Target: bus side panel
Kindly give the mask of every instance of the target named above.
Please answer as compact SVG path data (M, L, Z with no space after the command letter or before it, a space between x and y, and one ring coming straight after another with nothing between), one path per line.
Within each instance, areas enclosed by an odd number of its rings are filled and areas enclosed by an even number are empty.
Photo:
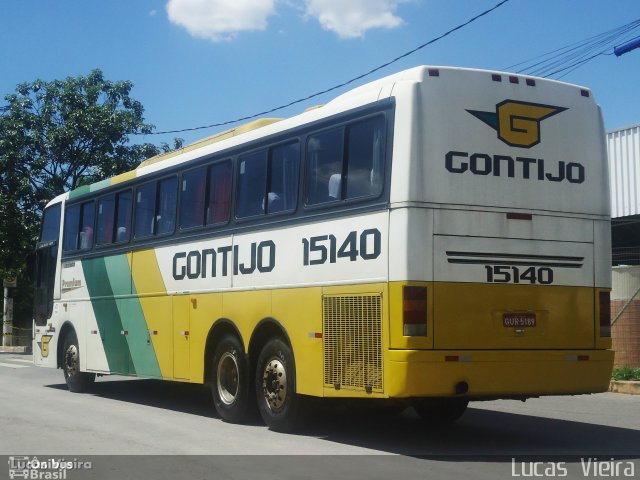
M173 329L172 300L168 295L159 268L155 253L153 249L134 252L130 261L133 283L133 290L142 311L147 331L147 337L142 339L146 345L150 340L158 367L158 375L166 379L174 379L173 362Z
M298 393L307 395L322 396L323 370L323 343L318 334L322 333L322 307L321 300L322 290L318 288L299 288L297 289L283 289L273 290L272 297L272 314L274 318L279 319L287 326L287 331L291 341L296 363L296 388Z
M204 378L204 364L206 344L209 332L214 323L219 319L223 317L223 293L206 293L185 295L189 302L190 314L189 318L190 322L189 328L190 332L190 355L189 362L190 380L195 383L207 382L210 379Z

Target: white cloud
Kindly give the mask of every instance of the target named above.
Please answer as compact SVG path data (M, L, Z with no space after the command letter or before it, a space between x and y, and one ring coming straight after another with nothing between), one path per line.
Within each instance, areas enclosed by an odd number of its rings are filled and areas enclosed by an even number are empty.
M340 37L347 38L362 37L367 30L374 28L394 28L403 24L403 20L394 14L398 4L407 0L306 0L306 17L316 17L323 28L337 33Z
M396 28L405 22L395 14L398 5L411 0L169 0L166 7L170 21L184 28L193 36L217 41L231 40L240 32L267 29L267 19L275 13L276 3L283 7L303 9L305 18L315 18L325 30L331 31L343 38L353 38L362 37L366 31L375 28Z
M230 40L236 36L239 32L246 31L264 30L267 25L267 18L275 12L275 0L169 0L166 8L170 21L187 29L190 34L197 37L218 41Z

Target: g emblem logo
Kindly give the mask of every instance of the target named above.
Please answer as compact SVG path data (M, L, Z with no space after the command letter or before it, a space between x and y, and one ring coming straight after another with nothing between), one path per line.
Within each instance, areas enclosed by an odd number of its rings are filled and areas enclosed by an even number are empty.
M467 111L497 131L499 139L508 145L518 147L529 148L540 143L540 125L541 121L567 109L568 108L510 100L506 100L496 105L496 112L491 112L468 110Z
M40 342L37 342L37 343L41 350L41 354L43 358L44 358L48 357L49 353L49 344L52 337L53 336L47 335L43 335Z

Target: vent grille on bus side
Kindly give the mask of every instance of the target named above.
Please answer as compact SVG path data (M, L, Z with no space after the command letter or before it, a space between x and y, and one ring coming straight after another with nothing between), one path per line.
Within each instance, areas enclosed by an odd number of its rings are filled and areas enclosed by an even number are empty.
M323 296L324 384L338 389L359 390L370 392L382 392L383 388L381 330L382 323L381 294L367 294L348 296Z

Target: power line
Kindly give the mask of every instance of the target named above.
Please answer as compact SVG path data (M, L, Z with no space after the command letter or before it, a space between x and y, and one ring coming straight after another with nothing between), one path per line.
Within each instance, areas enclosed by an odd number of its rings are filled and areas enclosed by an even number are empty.
M580 40L529 59L503 68L504 71L511 71L517 67L529 64L529 65L516 72L518 73L530 73L533 68L561 57L561 56L585 46L590 42L597 41L608 35L615 34L632 27L638 23L638 20L630 23L585 39ZM542 59L553 54L557 54L545 60L541 60L532 64L535 60Z
M615 46L636 38L640 27L640 18L629 23L542 54L525 61L507 67L503 70L510 70L516 67L523 67L516 72L548 78L562 74L558 78L562 78L588 62L602 55L612 55Z
M446 37L470 24L500 7L511 0L502 0L494 6L486 10L440 35L422 44L411 50L404 53L389 61L366 72L341 83L299 99L290 102L261 112L232 120L196 127L162 131L149 133L153 135L179 133L199 130L228 125L257 118L274 112L306 101L311 99L336 90L351 84L385 68Z

